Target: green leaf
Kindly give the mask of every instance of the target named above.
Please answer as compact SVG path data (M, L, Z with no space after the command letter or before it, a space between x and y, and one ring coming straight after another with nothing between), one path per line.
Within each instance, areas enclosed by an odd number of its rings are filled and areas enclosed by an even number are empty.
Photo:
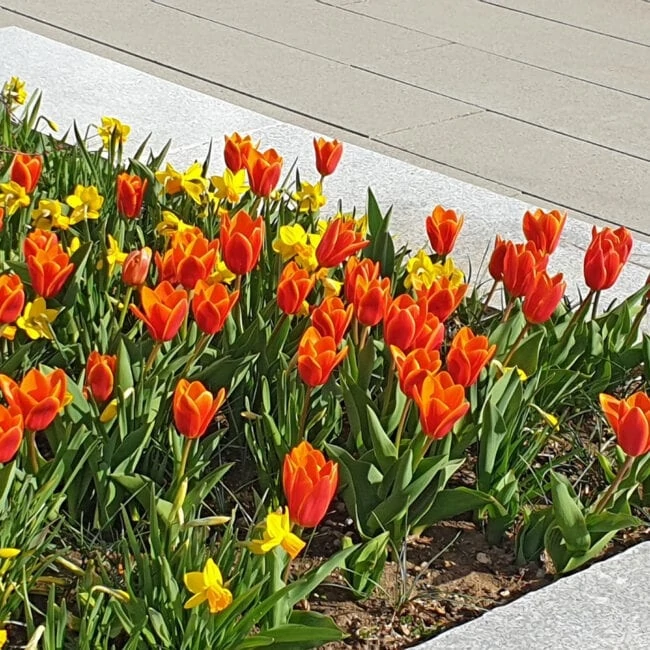
M378 417L373 408L367 405L367 413L370 436L375 457L382 473L386 474L392 465L397 462L397 449L384 430Z
M555 519L566 542L567 548L571 553L587 551L591 544L591 538L582 509L576 502L575 498L570 491L570 485L564 477L551 472L551 489Z
M473 511L485 505L495 503L496 499L488 493L462 486L444 489L438 492L433 501L430 508L414 523L419 527L428 527L440 521L448 520L467 512Z

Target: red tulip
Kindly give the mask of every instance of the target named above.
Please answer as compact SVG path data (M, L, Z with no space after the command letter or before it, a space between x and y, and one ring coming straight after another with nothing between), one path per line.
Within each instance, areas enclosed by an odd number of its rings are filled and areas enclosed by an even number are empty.
M337 353L335 340L331 337L321 335L316 328L312 326L306 329L300 341L298 352L298 372L301 378L308 386L313 387L325 384L336 366L340 364L347 355L348 351L347 347Z
M31 155L19 153L15 155L12 165L10 175L10 180L15 182L24 188L26 193L31 194L37 185L41 175L43 164L43 160L42 156L38 155L31 156Z
M194 439L203 436L216 413L225 401L226 393L225 388L221 388L215 396L199 381L190 382L186 379L181 379L178 383L174 392L173 401L173 413L175 426L182 435L190 439Z
M246 166L245 162L248 156L250 150L253 146L250 136L242 137L236 132L229 136L225 136L224 158L227 167L234 173L238 172Z
M315 153L317 171L324 177L333 174L341 158L343 151L343 145L337 140L328 141L322 138L317 139L315 137L313 141Z
M115 378L117 366L117 357L114 355L103 355L96 351L92 351L88 357L86 366L85 385L98 403L102 403L108 400L113 394Z
M33 290L45 299L54 297L59 294L68 278L74 270L74 265L70 261L70 257L59 243L58 239L54 233L44 236L43 231L35 230L24 240L24 249L27 266Z
M383 330L384 339L387 346L395 346L406 352L414 347L416 336L424 326L427 316L426 305L416 302L409 294L401 294L390 302L384 321Z
M398 348L393 346L391 352L396 365L400 388L404 394L414 401L416 392L421 390L422 384L427 376L436 374L439 370L441 366L440 353L436 350L428 350L420 348L414 349L410 352L406 354Z
M221 222L221 230L220 235L223 260L229 270L238 275L243 275L253 270L258 263L264 239L264 220L260 217L254 219L246 212L240 210L231 221L229 215L223 215Z
M503 240L498 234L495 240L495 244L489 263L488 269L490 274L495 281L501 281L503 278L503 267L507 241Z
M367 280L363 277L358 277L356 282L354 298L353 302L354 306L354 310L357 320L363 325L373 327L383 320L385 314L390 300L390 278L379 278L371 280Z
M116 191L117 197L117 208L119 213L128 218L135 218L140 216L143 201L148 185L148 179L143 179L136 175L130 175L127 173L123 173L117 176L117 187Z
M199 280L204 280L213 272L219 247L219 240L210 241L201 234L196 234L190 230L182 233L176 233L172 239L171 246L162 257L157 251L155 259L160 281L168 281L175 285L180 283L186 289L190 290L194 288Z
M537 273L545 270L548 264L548 256L540 252L532 241L525 244L516 244L507 241L503 264L503 282L508 295L512 298L523 297L531 288Z
M336 492L338 485L338 464L332 461L326 461L322 453L314 448L307 442L303 441L288 454L284 458L282 477L284 491L287 501L290 518L293 523L305 528L312 528L316 526L322 521Z
M430 375L425 378L420 389L415 389L415 400L420 412L420 421L425 435L437 440L445 437L470 408L470 404L465 398L465 388L461 385L455 383L449 372L440 372L434 375Z
M609 423L616 435L618 444L628 456L640 456L650 452L650 398L646 393L638 392L631 396L620 400L606 394L600 394L600 404Z
M343 339L350 325L353 314L353 306L349 305L346 307L341 299L335 295L326 299L317 307L313 311L311 315L311 320L312 324L323 337L332 337L338 346Z
M379 278L380 274L380 267L379 262L374 262L369 259L360 259L356 257L350 257L346 264L344 276L344 290L345 298L348 303L352 303L354 299L356 282L358 277L364 277L367 281Z
M522 308L524 315L529 323L540 324L546 322L551 316L563 298L566 287L562 274L551 277L545 270L538 273L532 286L524 299Z
M593 291L599 291L612 287L618 278L631 253L633 242L630 232L624 226L614 230L607 227L599 232L593 226L592 235L592 240L586 252L584 260L584 272L586 285Z
M14 274L4 274L0 276L0 324L6 324L15 322L22 312L25 302L24 288L19 276Z
M129 253L122 267L122 281L128 286L132 286L137 287L143 285L146 281L150 266L152 253L151 248L146 246L143 248Z
M153 289L143 286L141 290L141 297L142 309L130 304L130 309L135 316L144 322L153 339L159 342L169 341L177 334L188 313L188 299L187 292L182 289L176 289L167 281L163 281Z
M435 315L439 320L443 322L456 310L463 298L468 288L468 284L462 284L454 287L448 277L440 277L432 283L430 287L423 287L416 292L418 300L426 301L428 312Z
M476 383L482 370L493 357L496 350L496 345L490 346L487 336L476 336L469 327L462 327L452 341L446 360L447 369L455 383L468 387Z
M299 267L295 262L291 261L284 268L280 277L277 290L277 299L278 305L283 312L290 315L297 314L302 311L308 313L305 308L307 305L306 300L314 286L315 278L307 271Z
M533 211L527 211L523 218L523 230L526 240L534 242L539 251L549 255L553 253L557 247L563 229L567 218L567 214L556 210L547 213L540 209Z
M370 244L370 242L364 239L361 234L356 231L355 221L338 218L329 223L316 249L316 257L320 266L324 268L332 268L337 266L356 253Z
M0 404L0 463L8 463L15 457L19 450L22 442L24 430L23 427L23 416L21 411L16 405L5 406Z
M434 208L431 215L426 218L426 230L431 245L433 249L438 255L445 256L452 252L457 238L464 221L464 216L458 216L456 212L452 210L446 210L443 206L439 205Z
M239 296L239 292L235 291L229 294L225 285L217 282L211 283L200 279L195 287L195 291L192 301L192 309L195 321L203 333L213 335L221 331L225 325L228 317Z
M260 152L256 149L251 147L248 151L245 161L245 165L248 173L250 189L256 196L266 197L270 196L280 180L282 168L283 159L274 149L270 149L264 152Z

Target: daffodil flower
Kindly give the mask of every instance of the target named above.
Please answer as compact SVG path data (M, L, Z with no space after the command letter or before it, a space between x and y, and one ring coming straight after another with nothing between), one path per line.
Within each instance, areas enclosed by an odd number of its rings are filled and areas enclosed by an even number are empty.
M37 297L34 301L26 304L22 315L17 319L16 324L19 328L25 331L29 338L36 340L40 338L44 338L50 340L54 338L51 325L59 314L59 310L47 308L45 299L41 297Z
M217 255L217 260L215 266L215 271L210 275L211 279L217 282L227 284L231 284L238 276L231 271L230 271L223 260Z
M516 371L519 378L522 382L526 381L529 377L523 370L518 367L505 366L498 360L494 359L491 363L497 368L502 375L506 374L507 372Z
M123 144L127 141L131 128L116 118L103 116L101 119L101 126L97 127L97 132L102 140L104 148L109 148L113 137L114 132L117 136L117 140Z
M10 105L13 104L23 105L27 98L27 93L25 89L25 82L18 77L13 76L5 83L2 91L2 95L5 102Z
M189 572L184 575L184 582L187 589L194 594L184 605L184 609L189 609L200 605L207 600L211 614L217 613L224 610L231 604L233 599L232 594L224 585L222 575L218 567L210 557L206 562L204 569L200 572Z
M70 225L70 219L62 213L63 204L57 200L51 199L40 199L37 207L32 212L32 219L34 227L43 230L50 230L53 228L58 228L62 230L67 230Z
M197 162L192 165L183 173L178 172L171 164L167 163L165 170L156 172L155 176L156 180L162 184L166 194L173 195L183 191L197 204L201 204L201 198L208 188L208 181L202 176L202 165Z
M15 548L11 547L0 548L0 559L12 559L16 557L21 553L20 549Z
M292 194L292 199L297 202L299 212L315 212L325 205L327 201L326 197L322 193L322 186L320 182L313 184L313 185L305 181L301 181L301 189Z
M113 398L106 406L100 415L99 419L101 423L107 424L117 417L119 405L118 398ZM133 395L134 391L133 387L129 387L124 391L123 400L124 402Z
M4 647L8 640L8 636L6 630L2 629L0 629L0 650Z
M25 189L15 181L10 181L5 183L0 183L0 207L4 207L8 216L15 214L20 208L29 206L30 202L30 196L26 193Z
M434 282L442 277L448 278L450 282L450 288L454 289L461 285L464 281L464 275L460 269L456 267L453 261L450 257L443 263L438 262L434 264L428 254L424 250L420 250L416 255L409 259L406 266L407 274L404 283L407 289L413 288L417 290L424 288L429 288Z
M76 185L74 193L66 198L66 202L72 209L69 219L70 225L74 225L86 219L98 219L99 215L99 211L103 205L104 199L98 192L97 186L90 186Z
M199 230L194 226L192 226L183 221L176 215L169 211L162 211L162 221L157 224L155 228L156 234L169 237L177 232L180 233L193 230Z
M265 526L262 539L253 540L248 544L251 551L256 554L265 554L277 546L281 546L289 555L293 559L299 554L306 544L298 536L291 532L291 524L288 509L285 508L284 511L280 509L276 512L268 514L264 524Z
M121 250L117 241L110 234L107 236L108 240L108 244L106 254L106 261L108 265L108 274L110 277L113 273L117 264L122 265L127 258L127 254ZM97 265L97 269L101 269L104 263L100 260Z
M229 169L225 169L223 176L214 176L210 179L215 189L215 196L219 199L228 201L232 203L238 202L240 198L249 188L246 182L246 171L243 169L237 172L233 172Z
M273 250L282 256L283 261L287 261L295 256L297 251L297 246L304 246L308 244L307 234L300 224L293 224L280 226L278 233L278 238L273 242L272 246Z
M68 255L72 256L76 251L80 248L81 244L79 237L75 237L71 240L70 244L67 248Z

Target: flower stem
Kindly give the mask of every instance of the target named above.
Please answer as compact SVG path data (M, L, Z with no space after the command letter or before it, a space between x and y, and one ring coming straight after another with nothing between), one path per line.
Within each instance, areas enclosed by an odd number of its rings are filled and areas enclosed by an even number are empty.
M395 448L396 446L398 457L399 455L399 448L401 443L401 439L404 431L410 410L412 402L409 398L405 403L399 423L396 436L395 443Z
M308 414L310 407L310 402L311 394L313 389L311 386L307 386L305 394L304 403L299 423L298 438L297 442L299 443L307 439L305 428Z
M392 358L388 371L388 378L386 388L384 394L384 399L382 407L381 416L381 420L384 420L388 412L389 407L393 390L395 378L395 362Z
M184 477L188 460L192 445L194 439L185 437L184 440L182 452L181 459L179 466L178 477L178 484L180 485Z
M641 324L647 312L650 302L649 300L645 300L641 309L636 316L631 327L630 331L625 339L624 348L625 349L631 346L635 343Z
M198 342L193 353L190 357L185 365L181 374L183 377L187 376L195 361L197 361L205 350L213 336L203 333Z
M503 363L504 368L508 367L508 364L511 360L518 348L520 343L528 332L531 326L530 323L526 323L526 324L518 336L510 350Z
M370 326L366 326L363 331L360 338L359 345L359 350L365 348L369 334L371 329Z
M31 429L30 428L27 432L28 454L32 471L35 474L37 474L39 470L38 452L36 440L36 431Z
M597 514L602 512L608 504L610 500L622 482L627 477L636 457L628 455L624 463L620 468L614 480L600 500L598 501L594 511Z
M515 303L515 298L509 298L509 300L503 314L502 321L500 322L504 323L507 322L509 318Z
M143 373L143 375L146 375L152 367L157 356L162 346L162 342L156 341L147 360Z
M580 306L573 315L562 336L560 342L563 346L567 343L570 333L578 321L584 314L588 307L592 297L595 292L591 289L585 297Z
M124 296L123 303L118 323L118 327L117 332L121 332L125 321L126 315L129 310L129 306L133 292L133 286L128 286Z
M426 441L420 452L414 457L413 466L414 469L419 465L426 455L431 446L434 441L434 437L427 437Z
M601 291L596 291L592 307L592 311L591 316L592 320L596 318L597 314L599 300L601 293Z
M486 310L495 292L498 285L498 280L494 280L494 281L487 295L477 316L477 321L480 321Z

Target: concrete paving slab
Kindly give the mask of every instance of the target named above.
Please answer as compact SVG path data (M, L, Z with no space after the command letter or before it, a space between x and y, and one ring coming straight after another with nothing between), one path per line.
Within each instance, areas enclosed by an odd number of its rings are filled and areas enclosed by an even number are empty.
M545 69L576 77L645 97L650 97L650 49L641 45L623 41L530 15L513 11L477 0L436 0L432 2L417 0L400 0L398 10L395 0L374 0L341 7L341 11L359 13L448 40Z
M482 0L488 4L497 5L582 29L586 29L618 38L650 46L650 8L646 0L618 0L614 3L610 0L573 0L569 3L564 0L514 0Z
M629 95L486 53L457 43L446 47L408 53L383 59L375 63L375 67L392 78L404 80L426 89L473 104L480 108L500 113L556 131L650 160L650 101Z
M641 233L650 234L650 182L650 164L594 145L570 139L547 130L491 113L483 113L447 122L443 125L430 125L385 136L381 140L428 155L438 161L513 187L524 188L528 194L551 201L557 205L575 209L590 215L600 215L615 223L621 223Z
M650 619L647 606L647 587L650 582L650 542L638 545L612 558L594 565L584 571L562 579L551 585L527 595L508 605L494 609L475 620L444 633L416 647L420 650L567 650L646 650L650 636Z
M110 3L94 2L90 21L87 0L3 0L1 6L21 13L30 12L53 25L63 26L87 37L102 40L109 34L113 46L186 70L219 84L313 117L334 125L344 125L349 131L369 135L476 112L476 108L345 64L339 63L227 27L156 5L144 0L114 0ZM119 30L112 27L118 14L121 20Z
M155 4L199 17L249 33L336 61L357 65L384 56L391 56L405 52L444 45L449 42L420 32L383 22L360 14L344 13L333 7L319 2L300 0L275 0L271 3L258 0L224 0L198 3L194 0L152 0Z

